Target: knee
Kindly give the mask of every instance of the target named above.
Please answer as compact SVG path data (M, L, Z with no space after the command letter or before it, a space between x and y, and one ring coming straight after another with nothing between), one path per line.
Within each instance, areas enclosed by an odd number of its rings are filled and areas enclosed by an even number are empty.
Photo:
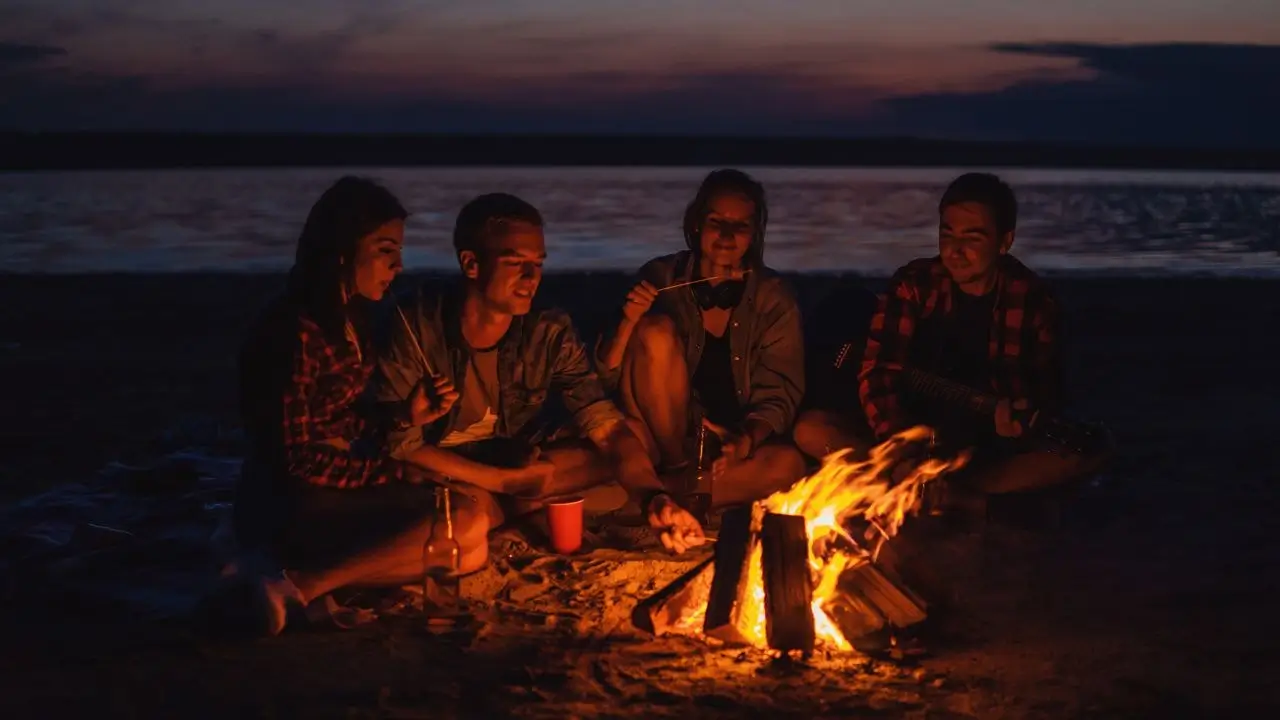
M462 575L466 575L483 569L487 563L488 557L488 543L471 548L463 548L460 554L459 563L457 574Z
M806 470L806 463L803 455L798 449L788 444L773 446L769 461L770 475L782 482L784 487L788 487L803 476Z
M632 347L641 351L648 356L669 356L677 354L680 345L676 327L674 321L666 315L651 313L641 318L633 333Z
M833 443L832 439L835 434L837 421L832 412L824 410L807 410L800 414L793 428L792 437L797 447L805 454L819 460L838 448L832 447Z
M474 548L487 546L487 538L492 522L490 515L483 507L476 504L469 504L454 510L453 515L454 535L464 552Z
M454 523L455 537L460 547L459 574L467 574L481 569L486 565L488 557L488 533L491 523L488 512L479 507L472 506L460 508L454 511Z

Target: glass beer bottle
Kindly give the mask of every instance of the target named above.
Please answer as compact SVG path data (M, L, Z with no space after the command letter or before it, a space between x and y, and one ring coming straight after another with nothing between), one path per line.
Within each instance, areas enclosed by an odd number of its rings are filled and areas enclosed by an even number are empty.
M423 607L426 620L451 618L457 615L459 610L459 592L460 546L454 536L450 491L446 486L436 490L437 516L432 526L432 531L423 547Z
M696 472L692 487L688 489L685 502L686 508L704 527L707 523L708 516L712 503L712 483L711 472L707 455L707 428L700 423L698 429L698 442L696 468Z

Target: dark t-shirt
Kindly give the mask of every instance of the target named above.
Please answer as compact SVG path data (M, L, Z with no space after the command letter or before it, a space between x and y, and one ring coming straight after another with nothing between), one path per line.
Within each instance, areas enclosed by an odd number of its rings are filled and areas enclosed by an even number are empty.
M950 336L941 373L956 381L981 390L988 390L991 384L990 371L989 347L995 303L995 291L982 296L975 296L960 292L954 293L952 313L944 320L945 332Z
M910 365L984 392L990 391L991 382L990 341L996 296L993 290L982 297L959 292L954 293L950 313L934 315L921 323L913 340ZM914 420L932 426L948 439L962 445L968 445L987 440L993 430L990 419L976 414L972 410L943 403L930 398L911 397L907 405Z
M692 380L692 388L708 419L717 424L731 426L741 421L742 412L738 401L732 373L729 331L720 337L705 333L705 346Z

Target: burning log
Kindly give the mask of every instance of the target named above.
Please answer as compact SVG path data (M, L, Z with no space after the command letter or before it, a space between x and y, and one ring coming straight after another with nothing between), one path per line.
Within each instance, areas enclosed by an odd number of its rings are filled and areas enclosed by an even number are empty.
M722 517L721 527L716 543L714 558L714 575L710 588L703 630L705 635L733 644L746 644L750 642L743 626L742 610L747 574L747 567L755 537L752 530L754 506L745 506L727 510Z
M708 558L681 576L654 595L637 604L632 616L632 621L635 626L654 635L661 635L670 631L684 629L701 608L706 607L712 584L712 558Z
M858 593L849 591L839 586L836 593L822 604L822 608L848 643L855 644L861 638L877 631L884 627L886 621L882 613Z
M812 653L816 640L813 610L813 584L809 561L809 542L805 518L801 516L766 513L763 519L760 532L764 585L767 642L771 648L785 652L797 650L807 654Z
M865 562L843 572L838 585L838 595L865 617L860 606L872 609L886 622L897 628L905 628L925 620L927 616L927 604L908 588L893 579L872 562ZM863 633L852 634L842 631L850 641Z

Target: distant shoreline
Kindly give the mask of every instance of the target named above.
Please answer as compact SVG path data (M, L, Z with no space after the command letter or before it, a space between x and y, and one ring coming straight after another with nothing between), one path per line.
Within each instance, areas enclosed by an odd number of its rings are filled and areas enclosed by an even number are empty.
M430 135L118 133L54 133L0 132L0 171L380 166L385 167L452 167L611 166L698 167L730 165L764 167L974 167L1155 170L1280 171L1280 149L1242 149L1122 147L1015 142L972 142L901 138L844 138L510 135Z

